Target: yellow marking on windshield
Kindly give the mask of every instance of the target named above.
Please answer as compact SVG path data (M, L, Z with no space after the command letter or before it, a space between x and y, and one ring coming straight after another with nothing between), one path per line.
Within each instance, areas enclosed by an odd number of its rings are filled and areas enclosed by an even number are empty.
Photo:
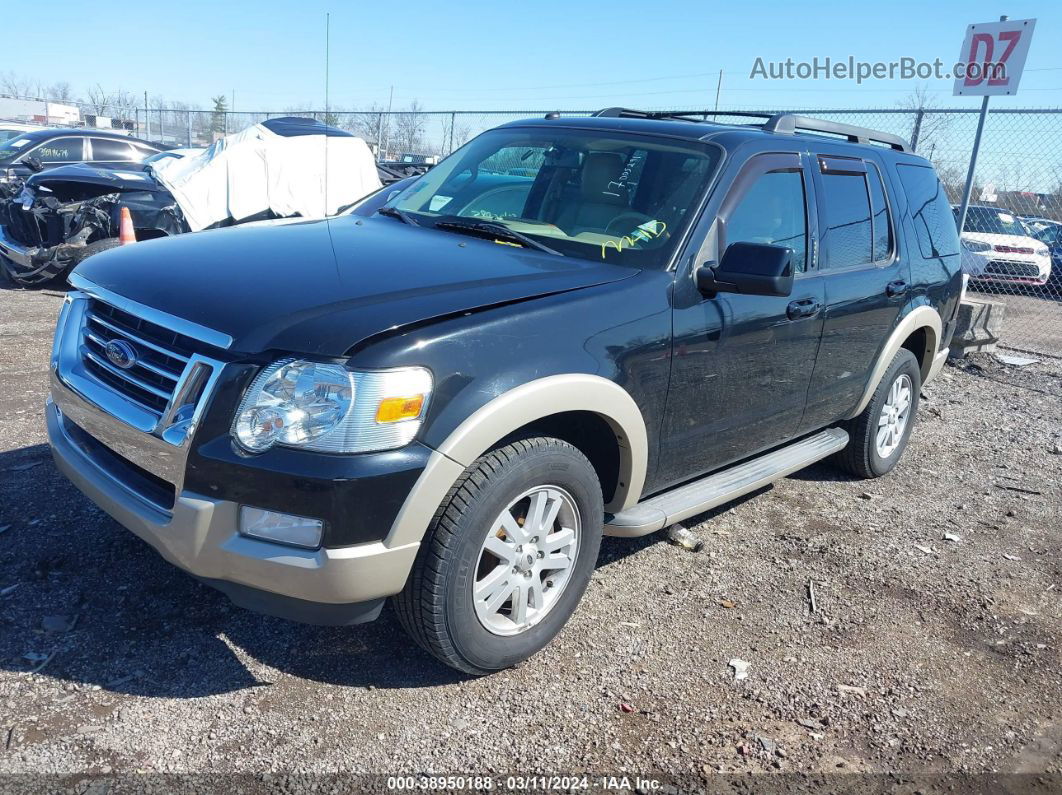
M494 239L493 242L500 245L504 245L516 247L523 248L523 244L513 242L500 240L498 239Z
M607 248L612 247L621 253L624 248L631 248L640 242L646 242L659 237L665 232L667 227L665 221L651 220L640 225L629 235L625 236L619 240L609 240L601 244L602 258L606 258Z

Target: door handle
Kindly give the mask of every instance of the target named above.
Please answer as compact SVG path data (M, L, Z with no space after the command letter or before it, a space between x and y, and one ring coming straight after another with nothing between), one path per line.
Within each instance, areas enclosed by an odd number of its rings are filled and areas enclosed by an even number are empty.
M815 298L804 298L806 299L797 300L790 302L787 307L787 317L791 320L813 317L821 309L821 305Z
M906 282L902 280L898 280L890 282L886 286L886 295L889 297L896 297L905 294L908 288L908 286Z

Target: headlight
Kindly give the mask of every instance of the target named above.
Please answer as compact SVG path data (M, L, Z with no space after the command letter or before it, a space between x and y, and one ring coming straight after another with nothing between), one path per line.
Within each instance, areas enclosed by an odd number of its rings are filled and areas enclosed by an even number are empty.
M1049 251L1047 247L1039 247L1034 250L1035 255L1040 256L1049 256Z
M271 364L254 380L243 399L233 424L232 435L242 447L251 452L261 452L277 445L335 453L353 453L397 448L409 443L419 430L432 388L431 374L422 367L370 372L353 372L342 365L287 359Z
M961 239L961 243L968 251L975 252L984 252L989 251L993 248L991 245L983 242L965 239Z

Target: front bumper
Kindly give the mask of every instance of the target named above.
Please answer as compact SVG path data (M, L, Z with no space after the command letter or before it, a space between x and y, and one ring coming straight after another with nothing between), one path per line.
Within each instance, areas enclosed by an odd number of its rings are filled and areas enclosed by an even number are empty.
M0 254L19 266L26 269L34 267L34 256L40 253L42 249L26 247L11 238L5 227L0 226Z
M244 537L237 532L238 504L184 491L177 496L171 511L164 511L141 497L116 468L114 454L79 429L65 416L55 398L78 399L76 395L57 396L55 383L46 411L48 433L56 466L89 498L121 524L155 548L166 560L227 594L235 603L258 611L308 623L339 624L355 623L376 618L384 598L402 589L419 544L390 548L379 542L336 549L302 550Z

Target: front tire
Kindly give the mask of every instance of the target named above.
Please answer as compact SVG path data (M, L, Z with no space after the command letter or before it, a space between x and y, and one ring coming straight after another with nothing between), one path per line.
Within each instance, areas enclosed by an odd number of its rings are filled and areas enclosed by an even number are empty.
M850 440L846 448L837 454L836 461L846 471L860 478L867 479L881 477L889 472L897 465L907 445L917 414L921 384L920 370L916 357L907 349L900 348L863 412L842 426L849 432Z
M418 644L450 667L475 675L485 675L522 662L546 646L560 631L580 601L596 564L603 526L603 500L596 472L580 450L556 438L539 437L515 441L485 454L471 465L449 492L435 516L421 547L405 589L394 598L399 621Z

